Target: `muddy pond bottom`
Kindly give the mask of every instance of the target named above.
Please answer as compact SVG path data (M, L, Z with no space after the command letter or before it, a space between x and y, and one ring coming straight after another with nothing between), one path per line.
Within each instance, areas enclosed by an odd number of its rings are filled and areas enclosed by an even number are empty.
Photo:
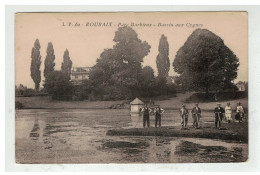
M106 131L110 129L138 127L142 126L138 118L130 117L128 109L106 110L69 110L19 110L16 114L16 163L42 164L63 163L61 164L90 163L164 163L223 162L242 162L247 160L248 156L248 144L242 143L209 139L191 138L148 136L106 136ZM175 126L179 122L178 111L166 111L162 124L170 126ZM151 116L151 123L154 121ZM208 121L209 117L204 119Z

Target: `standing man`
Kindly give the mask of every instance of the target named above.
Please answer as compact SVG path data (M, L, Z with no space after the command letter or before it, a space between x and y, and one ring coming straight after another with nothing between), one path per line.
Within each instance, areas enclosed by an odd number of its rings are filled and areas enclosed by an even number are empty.
M236 119L240 122L241 122L243 117L244 117L244 110L240 102L239 102L236 108L236 113L237 111L236 117L237 115Z
M198 128L199 126L199 122L201 115L201 109L199 108L198 103L196 103L194 108L192 110L193 124L193 128Z
M220 103L218 103L217 106L214 111L215 115L215 125L217 129L220 129L223 116L223 115L225 112L223 108L222 108Z
M232 119L232 106L231 108L230 103L227 103L227 106L225 108L225 115L227 119L228 123L230 123Z
M188 119L189 112L188 109L187 110L184 104L183 104L181 109L180 110L180 115L182 119L181 122L182 128L186 128L187 127Z
M143 114L143 127L145 128L146 122L147 124L148 129L150 126L150 122L149 115L151 111L151 109L147 107L147 105L146 103L144 107L141 111Z
M159 127L161 127L161 116L164 112L164 109L160 108L160 105L157 105L159 106L154 109L155 117L155 127L157 127L157 123L159 123Z

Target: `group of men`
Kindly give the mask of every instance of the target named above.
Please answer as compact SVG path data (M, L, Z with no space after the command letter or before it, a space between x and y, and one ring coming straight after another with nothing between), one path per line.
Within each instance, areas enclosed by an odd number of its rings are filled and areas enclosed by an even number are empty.
M194 108L192 109L191 114L192 112L193 122L193 127L195 128L199 128L199 121L201 117L201 110L197 103L196 103ZM189 112L185 105L183 104L181 109L180 110L180 115L182 120L181 123L182 127L185 128L187 127Z
M150 113L152 112L152 108L151 110L146 104L143 109L142 107L141 113L143 113L143 126L145 129L146 123L148 128L150 127ZM155 127L157 127L157 124L160 128L161 126L161 117L164 112L164 109L160 108L159 104L157 107L155 107L153 112L155 113Z
M156 128L158 124L158 126L161 127L161 118L164 111L159 105L153 110L146 105L141 109L141 113L143 114L143 127L145 128L147 124L148 129L150 126L150 113L153 111L155 115L155 126ZM228 102L227 105L224 110L224 108L222 108L220 103L218 103L216 108L214 109L215 119L215 124L216 128L220 129L223 117L226 116L228 123L230 123L232 119L232 108ZM200 128L199 123L201 116L201 110L198 104L196 103L191 112L192 113L193 123L193 127L196 128ZM181 122L181 124L183 128L187 128L187 127L189 112L185 105L186 104L183 104L180 110ZM236 112L235 119L241 122L244 116L244 110L240 102L239 102L236 108Z

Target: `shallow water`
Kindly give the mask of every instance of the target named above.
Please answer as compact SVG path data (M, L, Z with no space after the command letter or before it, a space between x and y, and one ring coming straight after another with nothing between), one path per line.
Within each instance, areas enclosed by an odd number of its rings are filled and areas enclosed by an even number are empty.
M142 127L142 120L140 116L131 116L128 110L122 109L86 110L82 109L72 110L20 110L16 112L16 161L19 163L164 163L187 162L238 162L247 160L248 145L234 142L207 139L159 137L107 136L106 133L107 129ZM178 116L178 111L166 111L162 119L162 125L167 126L180 126L180 119ZM214 121L214 117L210 117L211 113L205 113L202 122L210 122ZM154 116L151 116L151 125L154 126Z

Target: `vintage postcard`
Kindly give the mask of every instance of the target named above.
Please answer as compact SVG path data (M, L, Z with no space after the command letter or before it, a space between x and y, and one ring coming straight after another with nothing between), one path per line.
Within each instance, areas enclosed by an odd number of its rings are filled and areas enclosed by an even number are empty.
M239 11L227 11L223 12L139 12L83 13L15 13L15 159L17 164L103 164L116 163L120 164L147 163L213 163L246 162L248 158L248 19L247 12Z

